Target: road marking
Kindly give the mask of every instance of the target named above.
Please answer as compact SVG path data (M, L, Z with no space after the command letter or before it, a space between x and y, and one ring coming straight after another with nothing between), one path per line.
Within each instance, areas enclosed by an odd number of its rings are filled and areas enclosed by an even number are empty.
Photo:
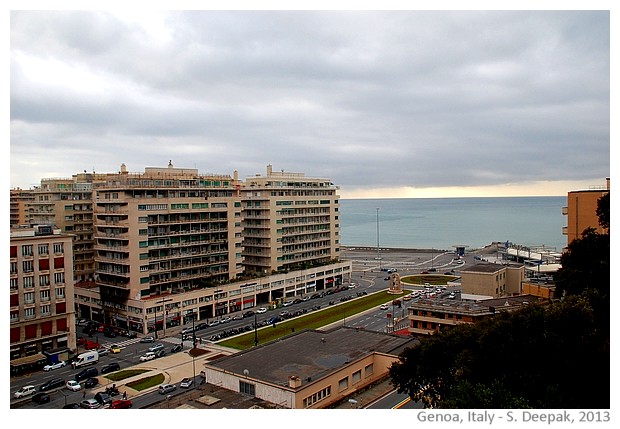
M407 403L411 401L411 399L412 398L408 397L407 398L397 404L392 407L392 409L398 409L402 407L407 404Z

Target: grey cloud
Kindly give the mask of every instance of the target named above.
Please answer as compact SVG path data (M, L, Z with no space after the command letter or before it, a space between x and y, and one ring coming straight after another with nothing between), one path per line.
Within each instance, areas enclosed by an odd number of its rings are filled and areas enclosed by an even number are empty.
M321 12L317 11L234 11L170 12L163 18L167 31L158 39L138 22L127 22L105 12L11 12L11 185L26 186L41 177L41 171L27 168L30 146L53 153L35 163L58 156L60 147L80 148L79 156L98 160L103 168L117 169L122 161L138 172L146 165L163 165L172 157L176 166L196 166L202 171L228 173L238 168L242 177L263 171L266 164L315 176L330 177L343 188L411 186L422 187L501 184L524 180L574 180L609 176L609 13L605 11L462 12L404 11ZM106 84L104 96L92 97L65 81L35 81L21 57L57 60L93 74ZM90 165L92 161L85 159L66 164L69 177L77 164ZM110 155L109 147L121 150Z

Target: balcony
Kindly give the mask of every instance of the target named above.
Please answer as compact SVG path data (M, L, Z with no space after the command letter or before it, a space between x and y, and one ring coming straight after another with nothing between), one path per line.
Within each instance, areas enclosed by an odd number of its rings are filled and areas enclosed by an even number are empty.
M568 207L564 206L566 207L562 207L562 215L568 215Z
M563 226L562 229L562 235L568 235L568 228L567 226Z

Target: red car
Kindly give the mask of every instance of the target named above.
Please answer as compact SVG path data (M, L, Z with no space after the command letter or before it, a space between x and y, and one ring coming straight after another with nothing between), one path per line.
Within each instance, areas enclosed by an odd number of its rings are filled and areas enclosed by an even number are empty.
M132 401L130 400L124 400L120 399L122 400L115 400L111 402L110 408L115 409L124 409L131 408L132 406Z
M99 343L87 340L86 341L84 345L84 348L88 350L94 349L98 349L100 346L100 344Z

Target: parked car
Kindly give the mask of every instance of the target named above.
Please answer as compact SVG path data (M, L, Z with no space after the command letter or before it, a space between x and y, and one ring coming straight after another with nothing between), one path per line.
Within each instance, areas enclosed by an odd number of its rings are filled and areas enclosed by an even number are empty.
M32 396L32 401L39 405L45 403L49 403L50 401L50 397L47 393L41 392L37 393Z
M226 323L230 321L232 319L228 316L223 317L220 321L220 324Z
M20 398L28 396L33 394L37 391L36 390L35 386L31 385L27 385L14 392L14 397L16 398Z
M266 308L262 307L260 308L256 311L258 314L262 314L266 312L267 310Z
M112 400L112 397L108 394L101 392L99 392L95 394L94 398L97 402L103 406L111 404Z
M196 325L194 330L197 331L205 329L209 326L206 324L208 323L202 322Z
M149 361L155 359L155 357L156 357L154 352L146 352L145 354L140 357L140 361L143 362Z
M182 388L189 388L191 385L193 381L191 378L187 377L186 377L182 379L179 385Z
M75 375L75 380L79 382L79 381L84 380L91 377L96 377L99 373L98 369L94 367L90 367L84 369Z
M164 356L166 352L165 349L161 349L155 352L154 351L156 359Z
M158 387L158 392L161 394L166 394L175 390L176 390L176 385L172 384L163 384Z
M102 366L100 373L103 374L120 370L120 366L119 363L115 362L113 362Z
M120 399L122 400L115 400L110 404L110 408L113 409L127 409L132 407L132 401L130 400L124 400Z
M39 390L43 392L44 391L52 390L53 389L62 387L66 384L64 380L60 378L55 378L57 379L52 379L43 384L39 387Z
M180 344L177 344L171 348L171 353L175 353L180 352L183 348L184 347Z
M89 398L91 399L86 399L81 401L80 404L81 408L88 409L94 409L101 408L101 404L96 400L93 398Z
M66 382L65 387L69 390L73 391L77 391L81 390L81 386L78 381L74 380L70 380Z
M152 336L147 336L140 339L140 343L151 343L155 341L155 338Z
M93 388L97 386L98 384L99 383L97 378L93 377L86 379L82 384L84 388Z
M160 343L156 344L152 345L154 346L149 347L148 351L152 352L156 352L160 350L164 349L164 345Z
M64 367L68 364L67 363L66 361L62 361L58 362L46 365L43 368L44 371L48 371Z
M61 408L66 409L80 409L81 407L79 403L68 403Z
M208 326L211 327L218 325L219 325L219 320L215 319L214 319L208 323Z

